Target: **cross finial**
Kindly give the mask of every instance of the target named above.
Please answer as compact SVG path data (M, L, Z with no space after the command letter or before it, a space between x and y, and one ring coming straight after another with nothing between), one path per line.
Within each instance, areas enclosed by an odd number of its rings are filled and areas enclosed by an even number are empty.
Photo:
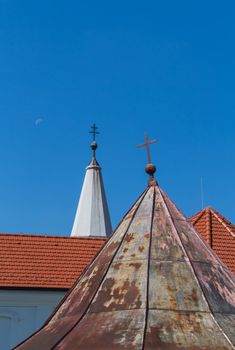
M96 162L96 150L98 146L96 142L96 135L100 133L96 130L98 130L98 128L95 123L91 126L91 131L88 132L93 135L93 143L92 141L91 146L93 157L93 158Z
M156 139L155 139L151 141L149 141L148 134L149 133L145 133L145 143L143 144L138 145L138 147L146 147L148 159L148 163L150 164L151 162L150 149L149 145L155 143L159 141Z
M157 183L155 179L154 178L154 174L156 170L156 168L154 164L152 164L151 160L150 149L149 145L158 142L158 140L156 139L149 141L148 135L149 134L145 133L145 143L143 144L138 145L138 147L146 147L147 155L148 159L148 163L145 168L146 172L150 175L150 178L148 184L150 186L155 186Z
M97 140L96 139L96 135L100 133L96 130L98 130L98 128L95 123L91 126L91 128L92 130L88 133L93 134L93 141Z

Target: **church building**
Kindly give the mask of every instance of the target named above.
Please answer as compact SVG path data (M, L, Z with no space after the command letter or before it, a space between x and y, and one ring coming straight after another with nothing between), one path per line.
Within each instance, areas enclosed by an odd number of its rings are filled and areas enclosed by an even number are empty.
M235 350L235 277L228 268L205 242L154 179L155 167L150 161L145 168L149 176L148 186L132 206L94 260L90 263L43 326L14 349L19 350L57 350L61 349L72 350L125 350L189 349L206 350Z
M93 125L92 159L87 168L71 234L65 237L59 236L16 234L0 234L0 245L1 249L0 264L0 349L9 350L40 328L71 287L76 290L84 278L84 274L88 273L96 260L108 250L108 257L112 260L110 246L116 241L119 230L123 225L122 221L115 233L110 237L112 230L110 217L103 182L101 168L96 157L97 144L95 138L98 129ZM206 208L188 219L190 230L195 235L194 227L204 240L207 254L212 255L209 245L223 262L224 268L235 274L235 227L221 215L212 208ZM163 245L170 243L166 239L175 239L173 246L179 243L179 234L173 233L167 238L169 229L174 230L170 224L170 211L165 209L161 217L159 212L163 202L157 204L161 191L155 181L152 173L150 182L145 192L146 199L152 191L148 208L152 207L153 214L146 212L151 223L152 231L155 226L162 230L160 234L162 238L156 239L156 244ZM134 214L131 209L124 222L133 214L131 229L126 234L123 242L137 231L137 236L132 238L136 246L138 242L138 253L141 257L144 249L146 259L150 259L142 245L139 230L145 230L151 240L151 246L155 242L153 235L140 219L144 215ZM131 273L135 274L135 270L127 272L120 270L120 274L125 273L130 290L125 292L129 298L139 284L129 281ZM122 301L123 295L116 295L115 286L112 287L113 299L109 303L116 303L115 296ZM137 247L129 242L127 248L135 254ZM179 248L173 247L183 251L181 258L187 260L187 255L183 247ZM79 295L75 299L77 306L84 296ZM137 210L143 211L143 206L146 201L143 197L141 207ZM154 245L151 249L161 252L160 248ZM144 273L151 273L142 270L138 278L142 278ZM177 296L171 295L172 304L179 301L173 299ZM178 261L172 252L171 259ZM143 283L155 283L149 279ZM175 269L176 275L183 273ZM35 349L30 345L24 349ZM64 303L67 303L70 297L66 298ZM135 259L131 262L138 265ZM202 250L202 242L198 245ZM89 291L86 298L90 298ZM54 322L55 315L50 322ZM206 297L203 291L202 298ZM167 285L167 288L175 288ZM198 293L202 292L202 286ZM171 267L176 268L177 264ZM89 280L93 281L90 275ZM122 293L117 289L118 294ZM120 240L118 244L122 244Z

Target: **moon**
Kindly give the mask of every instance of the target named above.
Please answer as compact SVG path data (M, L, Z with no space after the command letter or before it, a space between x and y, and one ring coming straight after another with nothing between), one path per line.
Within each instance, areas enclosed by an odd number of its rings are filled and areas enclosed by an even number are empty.
M42 118L37 118L35 121L35 125L36 127L43 123L44 119Z

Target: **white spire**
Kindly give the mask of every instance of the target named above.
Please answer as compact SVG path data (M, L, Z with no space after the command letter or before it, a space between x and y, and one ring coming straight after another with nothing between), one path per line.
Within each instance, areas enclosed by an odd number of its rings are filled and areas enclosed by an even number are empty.
M103 183L101 169L95 157L95 152L97 148L97 144L95 141L95 136L97 133L95 123L93 126L93 134L94 140L91 145L93 152L93 156L90 164L86 169L86 173L82 189L76 214L71 234L71 236L108 236L112 233L112 229L109 212Z

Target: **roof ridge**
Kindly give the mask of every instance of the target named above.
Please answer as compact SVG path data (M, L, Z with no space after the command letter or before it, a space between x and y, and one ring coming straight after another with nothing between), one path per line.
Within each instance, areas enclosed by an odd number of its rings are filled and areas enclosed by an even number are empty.
M193 225L197 223L201 218L205 212L207 208L204 208L198 212L187 219L190 220Z
M17 237L23 237L44 238L54 239L55 238L67 239L76 240L97 240L95 239L102 240L106 240L109 238L102 236L88 236L90 237L84 236L77 237L65 236L56 235L38 234L34 234L16 233L7 233L3 232L2 234L0 231L0 239L3 235L4 236L10 237L8 236Z
M223 221L219 216L217 212L212 208L211 207L211 212L216 219L222 224L231 235L235 238L235 234L234 233L230 227L227 226L229 225L225 222L228 221L224 218L227 221Z
M209 237L210 246L212 247L212 232L211 217L211 208L207 208L205 209L206 221L206 233Z

